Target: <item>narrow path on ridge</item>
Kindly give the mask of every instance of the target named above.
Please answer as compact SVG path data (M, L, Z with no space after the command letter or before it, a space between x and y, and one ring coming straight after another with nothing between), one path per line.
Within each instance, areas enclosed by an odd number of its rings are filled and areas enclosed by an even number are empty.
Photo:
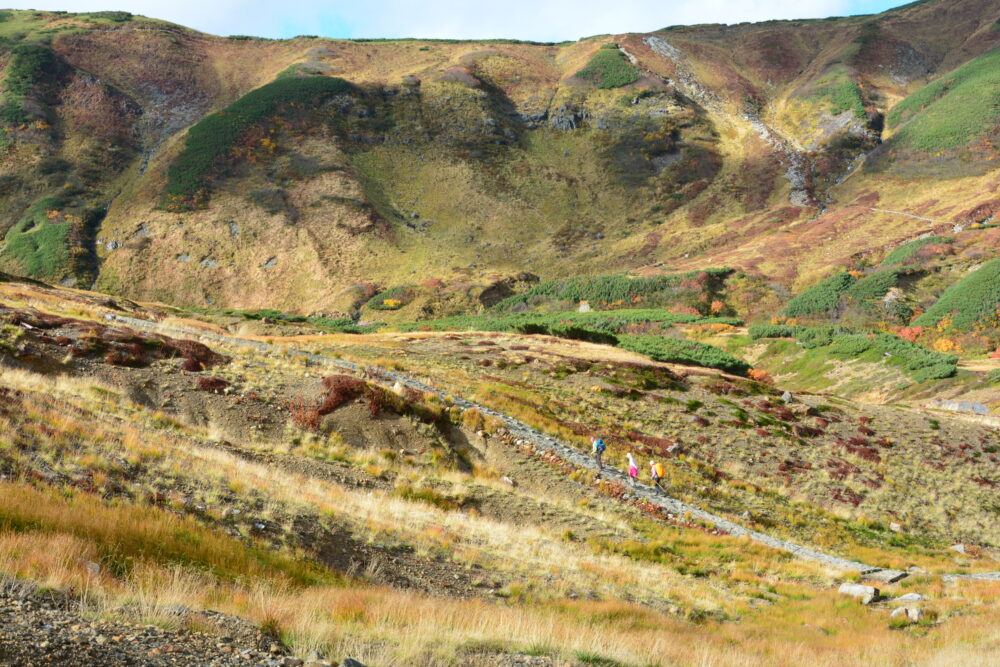
M631 488L631 494L677 515L687 515L715 526L730 535L738 537L745 536L756 542L789 553L798 558L823 564L841 570L859 572L863 577L887 583L893 583L908 576L906 571L883 568L829 554L747 528L727 519L666 495L644 484L632 485L629 477L617 468L603 467L602 476ZM514 418L490 408L462 398L397 372L379 368L380 375L422 392L429 392L449 400L462 409L474 408L503 422L508 432L519 444L528 443L543 450L551 451L560 458L578 467L596 470L596 464L591 456L544 434ZM176 334L255 349L267 352L292 352L318 364L359 373L365 373L365 365L315 354L294 348L172 325L107 313L105 320L140 329ZM944 580L952 581L959 579L1000 581L1000 572L971 574L951 574L941 575Z

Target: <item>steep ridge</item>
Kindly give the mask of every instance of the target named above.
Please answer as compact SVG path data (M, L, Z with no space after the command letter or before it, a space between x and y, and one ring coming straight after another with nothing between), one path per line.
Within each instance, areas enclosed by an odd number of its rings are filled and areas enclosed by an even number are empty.
M887 209L950 222L992 195L996 165L988 127L967 126L955 147L929 155L920 137L937 131L933 122L892 111L954 68L978 62L1000 43L997 8L985 0L916 3L871 17L677 28L558 44L429 41L266 40L218 38L143 17L14 12L0 26L11 113L4 125L0 228L7 236L0 263L7 271L112 291L188 304L351 312L363 292L435 280L458 289L529 271L550 277L609 271L697 268L724 262L789 286L869 245L899 241L916 227ZM244 128L207 174L212 196L189 210L169 210L163 198L189 128L273 81L320 76L347 80L353 90L312 108L290 98ZM786 247L783 253L767 252L776 233ZM902 174L922 179L925 187L915 190Z

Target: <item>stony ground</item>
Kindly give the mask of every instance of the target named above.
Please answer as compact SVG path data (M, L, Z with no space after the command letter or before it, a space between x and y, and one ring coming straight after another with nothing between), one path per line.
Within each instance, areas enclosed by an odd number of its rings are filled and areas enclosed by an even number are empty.
M108 621L89 620L81 611L77 600L18 583L3 581L0 585L0 664L11 667L25 665L123 665L148 666L184 665L296 667L304 664L319 667L332 664L321 660L309 662L288 655L285 648L247 621L212 612L195 612L182 608L177 609L177 618L189 624L200 624L213 630L213 634Z

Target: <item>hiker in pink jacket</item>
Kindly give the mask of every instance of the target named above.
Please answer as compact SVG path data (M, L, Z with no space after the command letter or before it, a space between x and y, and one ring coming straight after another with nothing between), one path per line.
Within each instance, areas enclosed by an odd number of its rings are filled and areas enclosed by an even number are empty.
M628 452L627 454L628 464L629 462L628 472L632 485L635 486L638 476L638 465L631 452Z

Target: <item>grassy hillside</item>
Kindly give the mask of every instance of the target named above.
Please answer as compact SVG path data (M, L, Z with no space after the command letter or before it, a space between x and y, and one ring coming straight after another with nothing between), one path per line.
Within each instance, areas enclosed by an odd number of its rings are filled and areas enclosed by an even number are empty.
M5 323L34 323L4 355L25 367L0 372L0 495L0 569L8 576L39 580L56 589L87 588L91 614L138 623L154 622L211 634L225 631L196 621L198 609L210 608L250 619L298 656L315 651L334 661L351 656L376 664L500 663L522 655L587 664L686 662L691 641L722 663L761 658L793 640L804 660L820 659L829 649L829 635L802 628L805 621L837 628L838 656L891 656L904 649L916 659L981 653L997 613L989 582L941 583L937 572L996 570L990 503L996 434L983 425L895 406L870 406L802 394L794 404L781 404L777 389L759 382L652 362L636 354L585 343L506 333L434 333L272 337L278 348L214 342L214 349L103 324L109 305L104 296L16 283L0 283ZM857 578L725 535L689 517L665 514L629 497L629 490L548 453L520 445L477 409L461 409L425 392L395 390L376 370L392 366L446 391L506 412L583 451L594 432L608 440L607 466L620 467L628 450L666 463L668 493L769 533L880 565L925 570L883 590L926 594L923 622L910 626L890 619L890 602L866 607L834 593L837 584ZM217 326L178 318L169 307L122 303L127 312L209 332ZM330 359L352 359L372 365L365 378L329 371L298 351L304 347ZM208 371L183 371L184 360L156 350L219 355ZM917 479L950 503L910 492ZM916 641L927 631L938 637L934 646ZM948 549L957 539L967 544L964 555ZM120 348L131 359L105 354Z

